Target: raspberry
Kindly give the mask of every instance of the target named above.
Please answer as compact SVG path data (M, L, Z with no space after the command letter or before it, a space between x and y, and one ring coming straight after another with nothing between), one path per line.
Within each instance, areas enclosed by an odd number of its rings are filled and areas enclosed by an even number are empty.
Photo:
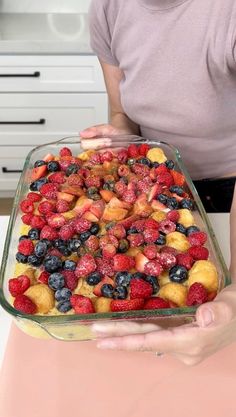
M60 257L58 258L61 258L62 254L59 250L55 248L50 248L52 249L49 249L48 255Z
M127 271L134 267L135 263L133 258L127 255L123 254L116 254L113 259L114 261L114 271Z
M128 235L127 239L129 242L130 243L130 247L136 247L140 246L144 243L144 239L142 235L142 234L139 233L135 234L137 233Z
M57 196L57 192L58 190L59 184L51 183L46 183L40 187L40 191L41 195L45 197L47 199L52 200L56 200Z
M59 154L61 157L68 156L72 156L72 153L70 149L66 147L64 147L60 150Z
M66 159L62 159L58 161L60 166L60 168L64 173L67 169L71 164L71 160Z
M70 210L70 206L69 202L68 202L64 200L58 200L56 204L56 210L58 213L62 213L66 212Z
M89 230L91 228L92 224L91 222L85 219L81 218L80 218L76 220L74 225L76 232L81 233L82 233Z
M53 214L48 217L47 218L48 225L53 228L57 228L56 229L60 228L66 224L66 219L64 218L62 214L54 213L56 214Z
M128 153L128 157L131 158L135 158L139 156L139 151L138 146L134 144L130 144L128 147L127 151Z
M121 177L125 177L129 175L130 174L130 170L128 166L126 165L120 165L118 169L118 175Z
M70 298L70 302L73 308L74 308L74 307L79 299L83 298L84 296L77 294L73 294Z
M136 196L134 192L130 190L128 190L123 194L122 199L122 200L128 203L133 204L134 204L136 200Z
M148 298L152 295L153 291L152 285L148 282L147 282L142 279L137 278L133 278L130 283L130 299L143 298Z
M139 310L143 308L144 302L144 300L142 299L133 299L131 300L112 300L110 306L112 312L125 311L135 310Z
M52 183L62 184L66 182L65 173L61 171L59 172L57 172L52 174L48 176L48 180Z
M208 294L206 289L201 283L197 282L195 282L195 283L191 285L188 291L188 293L186 303L189 307L190 306L201 304L206 302L207 300L208 302Z
M119 245L119 243L118 239L114 236L110 234L109 235L105 235L100 238L99 243L100 248L102 249L108 244L113 244L117 249Z
M27 239L23 239L25 240L21 240L18 245L18 251L24 255L27 256L33 253L34 251L34 245L32 241L33 240Z
M146 165L137 163L133 165L132 166L132 170L135 174L140 176L144 178L148 176L149 174L150 169Z
M21 200L20 207L22 211L23 212L29 214L27 213L32 213L34 210L34 206L32 201L27 199L22 201Z
M46 271L45 271L41 272L41 273L38 278L38 282L39 281L42 283L47 285L48 283L48 279L50 274Z
M128 151L126 149L123 149L119 150L117 154L117 158L120 164L125 164L127 162L128 158Z
M37 310L37 306L34 304L30 298L22 294L23 295L17 295L17 296L14 301L14 308L26 314L35 314Z
M44 218L40 216L34 215L32 218L31 222L31 226L34 228L41 229L39 230L43 229L43 228L46 224L46 222Z
M164 173L157 175L157 180L156 178L157 183L163 186L165 186L169 188L170 186L174 184L174 182L173 178L169 172L165 172L167 173Z
M92 251L96 251L99 247L99 240L97 236L91 235L86 241L84 245L85 245L85 247Z
M60 229L58 234L60 238L64 240L68 240L73 237L74 233L75 233L74 228L71 224L68 223L61 227L61 229Z
M149 151L150 147L149 145L145 144L141 144L139 147L139 154L143 156L146 156L148 151Z
M75 297L72 302L73 302L74 306L73 307L75 311L76 314L90 314L95 312L93 305L93 304L90 298L82 296L79 296L75 301Z
M145 229L158 229L159 225L159 223L155 220L151 218L150 218L146 220L145 221Z
M160 250L161 253L169 253L174 255L175 257L178 253L178 251L174 248L167 246L163 246Z
M50 201L45 200L40 203L39 203L38 207L38 211L42 214L47 214L55 211L55 203Z
M156 229L145 229L143 233L145 243L152 243L156 242L156 241L159 237L159 231Z
M42 198L40 194L33 192L29 192L27 196L27 200L30 200L32 202L39 202Z
M169 172L168 169L165 164L160 164L156 169L155 167L155 171L157 175L160 175L165 174Z
M173 222L167 219L163 220L159 223L159 231L163 233L168 234L175 231L176 228L176 224Z
M192 247L188 249L188 254L195 260L207 260L209 256L209 252L207 248L199 246L192 246Z
M101 164L101 158L99 153L95 153L91 155L89 159L89 162L93 165L97 165Z
M144 267L144 273L148 275L158 276L163 272L163 268L158 261L154 260L147 262Z
M95 175L92 175L88 176L85 180L85 184L87 188L94 187L99 188L101 185L101 180L99 176Z
M118 195L119 196L123 196L127 191L127 186L123 181L119 180L120 181L116 182L114 189L115 191Z
M133 223L132 223L131 227L133 228L133 227L137 229L138 232L140 232L144 231L146 222L146 220L142 219L143 220L138 220Z
M123 225L119 224L116 224L115 226L110 229L109 228L108 234L111 235L112 235L119 239L122 239L126 237L126 231Z
M58 232L54 229L47 225L45 225L41 231L40 235L40 239L43 239L54 240L58 238Z
M113 160L113 155L111 151L106 151L100 154L101 161L102 163L107 161L109 162Z
M116 248L115 246L111 244L108 244L104 246L102 250L102 256L107 259L113 258L116 253Z
M150 245L145 246L143 252L144 255L150 260L152 260L156 258L157 253L157 249L156 245L152 244L148 244Z
M168 212L167 215L167 219L174 223L177 223L179 219L180 216L178 211L176 210L172 210Z
M8 284L9 286L9 291L12 296L15 297L18 295L23 294L30 286L30 280L28 276L24 275L21 275L16 278L14 278L10 279Z
M28 214L26 214L21 217L22 222L27 225L30 225L32 220L33 215L30 213Z
M177 264L183 266L188 270L192 267L194 260L190 254L188 253L181 253L176 256L177 261Z
M103 276L113 277L114 273L113 264L113 260L111 259L108 260L103 258L98 258L96 259L97 267L97 271Z
M77 266L75 272L75 273L78 278L86 276L95 271L97 267L96 263L92 255L88 254L85 254L85 255L81 257L77 264Z
M207 234L204 232L193 232L195 233L191 233L188 237L188 240L192 247L193 246L199 246L204 245L207 240Z
M68 177L68 183L70 186L74 186L83 187L84 183L84 182L80 175L76 174L73 174Z
M170 308L170 306L169 302L165 300L160 297L150 297L145 303L143 309L147 310L156 309Z
M158 260L163 268L165 269L169 269L176 265L176 258L173 254L167 253L161 253L159 257L158 256Z
M72 291L76 288L78 283L78 279L73 271L65 270L63 270L62 273L63 277L64 275L65 283L65 287L69 288Z
M153 184L151 178L148 176L142 179L143 180L138 181L137 186L138 191L146 193L148 193Z

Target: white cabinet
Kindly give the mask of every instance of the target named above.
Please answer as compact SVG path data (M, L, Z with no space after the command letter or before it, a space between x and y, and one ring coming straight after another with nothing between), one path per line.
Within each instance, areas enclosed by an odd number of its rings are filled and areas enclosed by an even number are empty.
M58 140L64 137L77 134L81 130L89 126L108 122L108 101L101 69L97 58L91 55L63 56L38 56L0 56L0 196L11 195L15 190L26 155L35 146Z

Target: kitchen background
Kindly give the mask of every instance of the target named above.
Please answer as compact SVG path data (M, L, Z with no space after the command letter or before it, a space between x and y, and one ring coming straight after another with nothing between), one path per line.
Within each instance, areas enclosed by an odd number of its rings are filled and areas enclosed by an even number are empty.
M26 155L33 147L68 136L77 134L81 130L91 125L107 122L108 116L108 103L102 73L97 59L93 54L89 46L88 11L90 0L14 0L0 0L0 214L10 214L14 194Z

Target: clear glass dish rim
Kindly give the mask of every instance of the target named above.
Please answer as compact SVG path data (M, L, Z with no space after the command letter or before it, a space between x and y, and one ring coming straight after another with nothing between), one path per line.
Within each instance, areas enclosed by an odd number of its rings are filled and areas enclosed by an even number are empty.
M104 313L97 313L80 315L76 314L47 316L49 315L33 315L21 313L17 310L6 300L3 289L4 275L8 259L7 255L9 250L11 235L17 214L17 210L22 193L21 192L24 185L23 181L26 171L29 167L29 163L34 153L41 149L55 145L59 145L64 142L68 144L81 143L80 136L68 136L56 141L41 145L36 147L29 152L26 158L21 176L20 177L15 196L13 208L9 221L2 259L0 274L0 305L10 314L18 319L22 319L34 322L38 324L61 325L69 325L76 321L81 322L91 322L99 320L114 319L133 319L174 317L183 316L191 316L195 314L198 306L171 308L167 309L149 310L136 310L120 312ZM231 281L230 275L225 263L224 259L214 233L196 189L189 174L185 167L180 154L177 148L170 144L160 140L151 140L138 136L130 134L131 135L120 135L108 136L112 141L109 146L102 146L95 149L116 148L126 146L130 143L138 144L143 143L158 146L164 145L174 152L177 160L184 175L188 186L194 197L194 200L202 219L211 235L212 242L223 272L225 277L225 286L229 285ZM106 138L106 136L100 138Z

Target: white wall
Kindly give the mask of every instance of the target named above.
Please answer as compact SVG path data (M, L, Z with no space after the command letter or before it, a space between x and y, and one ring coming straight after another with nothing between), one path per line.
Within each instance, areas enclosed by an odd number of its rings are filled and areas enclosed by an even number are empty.
M61 12L66 13L74 13L72 12L86 13L90 4L90 0L0 0L0 13L4 12L35 13L46 13L44 12L59 13Z

